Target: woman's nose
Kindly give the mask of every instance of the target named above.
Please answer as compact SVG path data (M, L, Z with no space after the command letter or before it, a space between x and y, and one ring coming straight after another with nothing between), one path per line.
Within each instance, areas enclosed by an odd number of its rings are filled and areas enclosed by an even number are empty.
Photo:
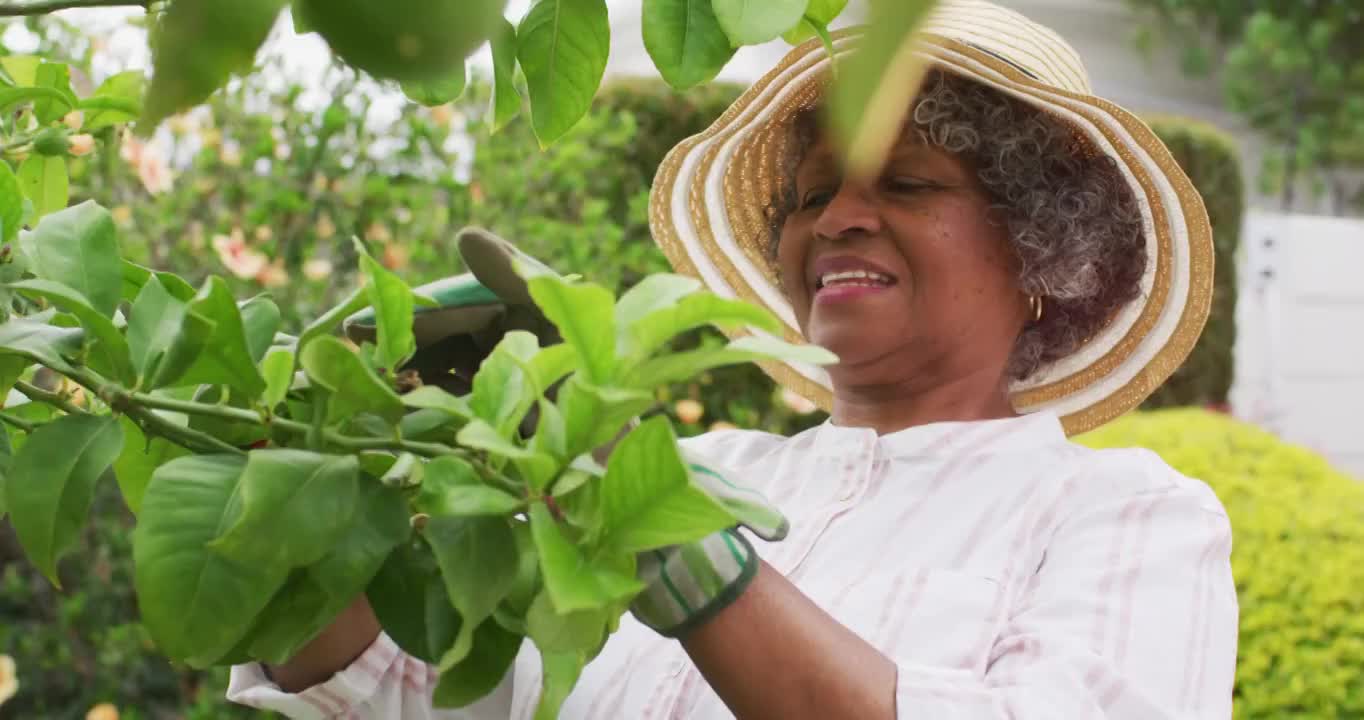
M813 226L813 230L817 235L830 238L840 238L860 234L873 234L881 230L881 217L872 191L864 185L858 183L845 181L826 205Z

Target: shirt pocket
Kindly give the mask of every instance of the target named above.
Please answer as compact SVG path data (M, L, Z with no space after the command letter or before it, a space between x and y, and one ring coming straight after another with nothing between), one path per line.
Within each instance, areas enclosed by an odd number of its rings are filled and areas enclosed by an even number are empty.
M941 670L968 672L982 676L1004 612L1005 589L997 578L976 573L928 567L898 567L874 572L841 587L825 608L838 620L900 665L930 666Z

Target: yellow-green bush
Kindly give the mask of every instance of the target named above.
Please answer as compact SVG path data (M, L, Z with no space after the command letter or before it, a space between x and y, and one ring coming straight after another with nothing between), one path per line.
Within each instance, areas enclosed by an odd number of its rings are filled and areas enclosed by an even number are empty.
M1134 414L1078 439L1093 447L1146 447L1158 453L1178 471L1209 483L1227 508L1234 531L1232 562L1241 608L1235 713L1236 718L1364 718L1364 484L1332 468L1322 457L1222 415L1199 410L1168 410Z

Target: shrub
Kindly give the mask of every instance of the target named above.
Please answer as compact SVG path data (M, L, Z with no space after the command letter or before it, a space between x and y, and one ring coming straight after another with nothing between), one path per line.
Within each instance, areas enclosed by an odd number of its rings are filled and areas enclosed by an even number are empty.
M1364 718L1364 593L1364 485L1330 467L1322 457L1222 415L1199 410L1168 410L1133 414L1079 439L1094 447L1139 446L1153 449L1178 471L1209 483L1226 507L1235 533L1232 563L1241 607L1239 656L1235 694L1236 718Z
M1184 118L1155 117L1147 119L1153 130L1164 141L1204 198L1213 230L1216 273L1212 306L1206 329L1188 359L1143 406L1148 409L1181 406L1222 406L1226 404L1233 376L1233 353L1235 341L1235 312L1237 293L1236 260L1246 200L1239 152L1232 138L1212 125Z

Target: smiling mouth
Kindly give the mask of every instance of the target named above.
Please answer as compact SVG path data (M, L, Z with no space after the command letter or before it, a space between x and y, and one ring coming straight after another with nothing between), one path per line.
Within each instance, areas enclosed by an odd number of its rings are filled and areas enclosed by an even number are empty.
M864 270L829 272L820 275L816 280L815 288L816 292L826 289L833 289L843 287L885 288L895 284L895 278L882 273Z

